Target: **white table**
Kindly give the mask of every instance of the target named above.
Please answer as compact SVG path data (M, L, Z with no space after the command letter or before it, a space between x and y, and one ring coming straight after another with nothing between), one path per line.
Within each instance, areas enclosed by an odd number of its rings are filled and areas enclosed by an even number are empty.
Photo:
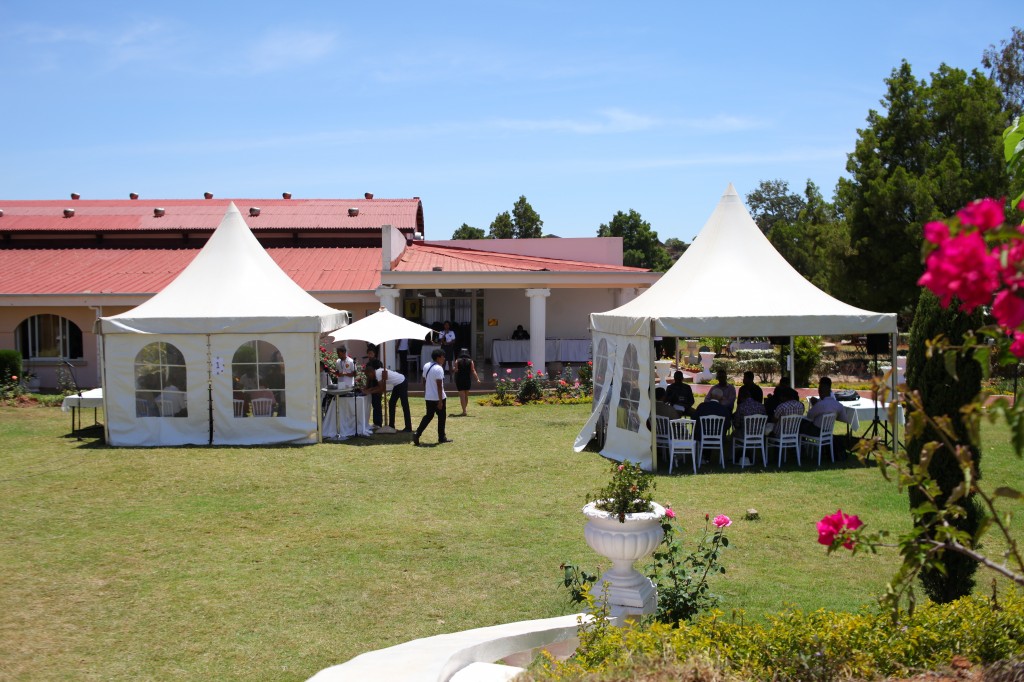
M81 409L90 407L94 409L94 425L98 424L96 416L96 409L103 407L103 388L95 388L82 392L80 396L77 394L67 396L63 399L61 407L62 412L71 412L71 425L72 433L76 432L75 425L75 415L78 414L79 430L81 429Z
M323 393L330 397L331 401L324 416L322 426L322 435L325 440L346 440L355 436L372 436L373 432L370 427L370 395L340 394L332 389L322 389Z
M574 362L581 363L591 359L591 339L545 339L545 357L547 361ZM523 363L530 360L530 340L496 339L492 341L491 358L493 364L498 365L506 363Z
M875 401L869 398L860 397L857 401L844 401L840 403L844 408L845 416L844 420L848 425L850 430L855 431L859 429L862 421L870 423L874 418L877 404L877 414L880 421L887 422L889 404ZM897 405L897 423L901 425L905 423L903 405Z

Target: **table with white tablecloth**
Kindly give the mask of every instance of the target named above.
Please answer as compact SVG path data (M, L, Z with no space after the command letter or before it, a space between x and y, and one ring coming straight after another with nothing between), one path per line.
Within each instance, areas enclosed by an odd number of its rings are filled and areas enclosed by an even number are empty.
M868 424L872 423L876 415L880 422L889 422L889 403L877 402L870 398L862 397L855 401L844 401L840 403L844 408L845 413L842 419L847 425L847 436L860 429L862 422ZM896 405L896 423L901 427L905 424L904 409L900 403ZM886 424L885 441L888 446L891 429Z
M103 407L103 388L95 388L80 393L67 396L63 399L61 406L62 412L71 412L71 425L73 434L76 431L75 426L75 415L78 414L79 430L81 429L81 410L85 408L94 408L94 425L98 425L97 416L97 410Z
M591 359L591 339L545 339L545 357L548 362L556 361L582 363ZM508 363L524 363L530 360L530 340L496 339L492 341L491 360L496 365Z
M371 436L373 432L370 426L370 396L350 393L340 393L327 389L322 389L326 397L326 402L322 425L322 434L324 440L344 440L356 436Z

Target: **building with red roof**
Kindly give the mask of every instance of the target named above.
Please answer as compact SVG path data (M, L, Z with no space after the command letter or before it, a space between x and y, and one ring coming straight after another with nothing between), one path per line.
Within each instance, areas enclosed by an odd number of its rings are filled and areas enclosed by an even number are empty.
M349 310L357 320L383 306L429 326L450 320L459 337L457 343L480 361L493 359L496 340L500 345L520 323L548 338L588 338L589 313L613 309L656 281L660 274L622 265L622 241L616 238L507 240L427 241L421 199L378 199L367 193L362 199L215 199L146 200L135 196L125 200L0 200L0 348L18 348L45 388L57 386L57 369L69 361L83 387L99 385L96 320L137 306L163 288L190 262L222 219L231 201L239 208L250 229L277 264L314 297L335 308ZM559 359L544 356L543 342L531 346L530 357L535 363Z

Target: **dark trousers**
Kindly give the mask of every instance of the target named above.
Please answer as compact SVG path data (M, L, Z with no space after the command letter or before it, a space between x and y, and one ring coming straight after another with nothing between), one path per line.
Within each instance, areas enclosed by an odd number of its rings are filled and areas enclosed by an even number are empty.
M382 394L378 393L371 394L372 416L372 421L375 427L381 427L383 422L382 399Z
M409 350L397 350L398 364L395 369L400 372L404 374L408 373L408 360Z
M416 437L419 438L434 417L436 412L438 427L438 438L439 442L446 440L445 432L446 414L446 400L441 400L438 406L438 401L430 400L425 400L426 414L422 419L416 432Z
M396 407L400 399L404 415L404 428L411 431L411 419L408 395L408 378L401 383L395 386L392 390L389 400L389 426L394 427L396 419Z

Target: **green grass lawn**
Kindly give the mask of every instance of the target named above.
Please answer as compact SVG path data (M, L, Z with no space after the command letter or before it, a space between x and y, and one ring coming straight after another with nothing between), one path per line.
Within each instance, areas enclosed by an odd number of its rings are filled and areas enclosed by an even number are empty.
M306 447L114 449L67 437L68 416L50 408L0 408L0 679L195 679L300 680L362 652L429 635L571 612L560 586L559 563L568 559L596 569L599 561L583 541L583 498L605 482L608 463L593 452L573 453L571 444L589 406L481 407L473 403L468 418L449 419L450 446L415 448L401 435ZM903 528L907 522L905 498L886 485L875 469L850 465L820 470L722 471L657 478L656 500L673 505L687 529L697 529L707 513L732 516L726 574L715 583L726 612L743 608L751 619L791 604L805 609L854 609L874 602L896 564L895 553L828 556L816 542L815 521L838 508L860 515L871 527ZM1020 462L1012 456L1004 428L987 428L984 475L1021 486ZM760 521L741 520L748 507L759 510ZM423 440L432 444L437 431L430 429Z

